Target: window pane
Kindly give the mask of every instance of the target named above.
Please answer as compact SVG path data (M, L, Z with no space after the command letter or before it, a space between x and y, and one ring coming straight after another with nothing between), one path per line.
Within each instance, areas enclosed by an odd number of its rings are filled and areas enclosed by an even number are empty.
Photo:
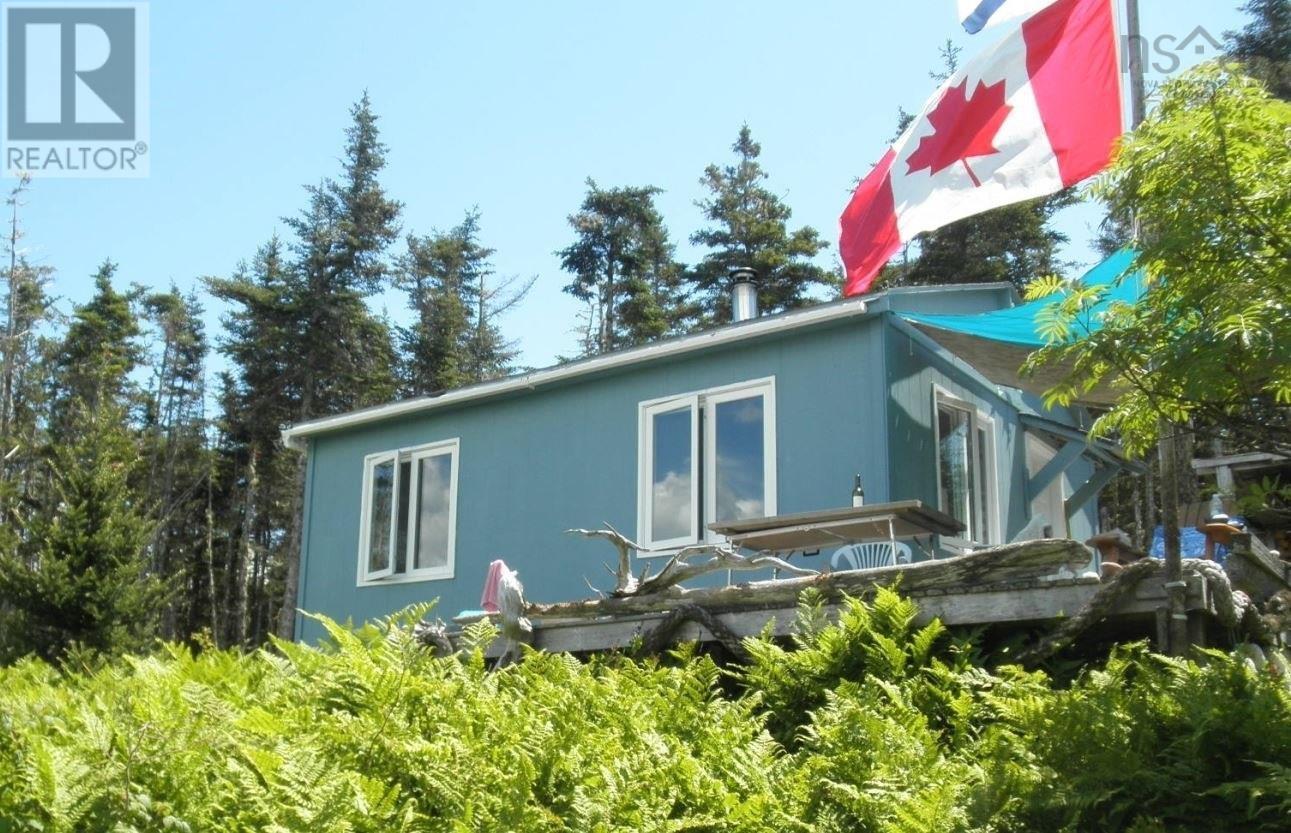
M716 464L715 480L716 496L716 521L727 521L761 517L765 515L764 438L763 396L757 396L721 402L715 406Z
M402 461L399 466L398 487L398 505L395 529L395 573L405 573L407 569L408 522L411 485L411 463L407 461Z
M368 567L369 572L383 571L389 568L391 525L391 512L394 495L394 461L384 461L373 466L372 471L370 515L369 514Z
M451 518L450 494L452 471L452 457L448 453L418 459L419 491L418 502L415 563L417 569L443 567L448 564L449 546L449 533Z
M960 409L937 405L940 468L939 501L941 510L965 525L965 537L971 540L977 540L974 515L975 497L974 461L969 445L970 414Z
M654 414L652 418L653 446L651 504L652 511L651 537L655 542L686 537L692 534L692 514L694 510L693 486L691 482L692 462L692 438L693 416L690 406L678 410Z

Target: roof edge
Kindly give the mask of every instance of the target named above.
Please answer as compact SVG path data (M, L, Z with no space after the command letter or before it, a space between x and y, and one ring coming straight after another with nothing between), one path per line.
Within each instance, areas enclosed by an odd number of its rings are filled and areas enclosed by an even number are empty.
M884 293L875 293L739 323L709 331L688 335L618 352L447 391L441 394L387 404L293 424L283 429L281 435L284 446L304 451L308 437L389 419L478 401L510 393L528 390L579 377L635 365L658 358L683 354L736 342L748 338L790 331L822 323L864 317L871 314L870 304Z

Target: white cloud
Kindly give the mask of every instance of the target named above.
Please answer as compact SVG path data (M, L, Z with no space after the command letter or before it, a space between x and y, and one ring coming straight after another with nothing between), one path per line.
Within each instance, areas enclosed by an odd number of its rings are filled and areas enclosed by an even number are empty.
M657 481L653 484L652 497L653 518L651 536L655 540L665 540L687 536L691 533L691 515L693 504L693 495L690 473L681 474L669 471L662 481Z

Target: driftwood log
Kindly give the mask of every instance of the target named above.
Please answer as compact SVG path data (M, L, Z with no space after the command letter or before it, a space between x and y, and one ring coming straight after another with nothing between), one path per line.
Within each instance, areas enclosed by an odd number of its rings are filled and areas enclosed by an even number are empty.
M1033 666L1054 655L1072 644L1081 633L1101 621L1125 598L1131 595L1144 579L1159 572L1162 562L1144 558L1130 565L1103 584L1097 594L1077 613L1064 621L1054 630L1020 653L1014 661L1022 666Z
M1164 561L1146 558L1131 564L1109 581L1074 615L1067 619L1052 632L1018 655L1015 661L1023 666L1032 666L1058 653L1073 643L1082 633L1108 616L1144 579L1162 573ZM1213 599L1214 615L1221 625L1245 636L1258 638L1264 635L1258 609L1246 593L1234 589L1224 568L1216 562L1202 559L1183 559L1182 575L1203 577L1207 582Z
M794 606L803 590L814 587L829 602L844 595L863 596L873 591L874 587L900 585L902 592L912 596L933 593L959 592L1037 580L1061 573L1068 575L1083 568L1090 560L1089 552L1077 542L1058 539L1011 544L951 558L873 569L822 573L798 578L751 582L721 587L686 590L672 584L655 593L551 604L527 604L526 613L529 617L577 619L640 613L666 612L683 603L698 605L712 612Z
M741 637L723 623L718 618L701 606L686 603L678 606L661 619L655 627L644 635L637 651L638 655L647 656L660 654L674 642L678 630L689 621L703 627L740 662L748 662L749 656L743 645Z
M592 530L579 528L566 530L566 534L574 534L589 538L600 538L608 541L616 548L618 555L616 569L612 571L616 578L616 584L613 592L615 596L630 595L636 592L638 581L631 571L631 552L648 552L649 550L618 532L615 528L607 523L603 529Z
M414 626L413 637L421 645L432 650L435 656L448 656L453 654L456 650L449 635L448 630L444 622L438 619L431 621L423 619Z
M683 582L711 573L725 571L748 571L772 568L785 571L798 576L817 576L819 571L794 566L775 556L743 556L726 546L705 544L685 547L673 555L657 573L650 575L648 564L639 578L632 575L630 564L630 551L647 552L652 551L632 541L607 524L605 530L571 529L565 532L591 538L603 538L613 544L618 552L618 565L615 571L616 585L613 596L621 598L659 594L675 588ZM691 560L709 554L708 560L696 562Z

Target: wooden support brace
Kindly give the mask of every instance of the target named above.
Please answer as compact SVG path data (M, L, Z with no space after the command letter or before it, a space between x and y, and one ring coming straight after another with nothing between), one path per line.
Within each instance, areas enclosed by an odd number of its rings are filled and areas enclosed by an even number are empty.
M1058 451L1053 458L1040 469L1033 477L1029 478L1027 483L1028 501L1032 500L1039 495L1059 476L1078 459L1085 449L1085 444L1075 441L1067 441Z
M1117 467L1104 465L1097 468L1088 481L1079 488L1065 503L1065 514L1068 522L1115 477L1119 470Z

